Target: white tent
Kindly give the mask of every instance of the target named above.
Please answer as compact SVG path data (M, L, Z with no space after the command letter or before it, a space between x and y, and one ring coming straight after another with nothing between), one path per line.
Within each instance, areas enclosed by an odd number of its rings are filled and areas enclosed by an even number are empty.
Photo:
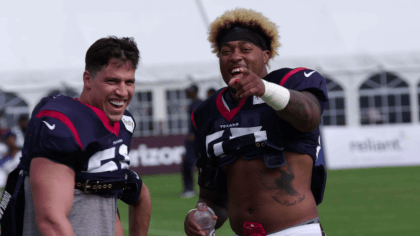
M38 1L22 0L24 1L5 1L0 10L0 30L2 34L0 41L0 71L11 69L48 69L66 66L73 67L83 66L84 56L87 49L97 39L110 35L134 37L140 49L142 60L145 65L164 63L206 61L214 59L208 40L208 24L226 11L240 7L255 10L262 13L278 25L281 46L279 50L282 59L286 56L328 55L338 53L363 53L392 52L404 50L420 50L419 42L420 36L418 29L420 25L420 17L417 13L420 3L414 0L390 0L382 1L376 0L366 1L362 0L344 1L323 0L313 1L272 1L236 0L226 1L222 0L202 1L180 0L138 1L128 0L118 4L111 0L87 1L42 0ZM202 2L203 11L199 10L197 2Z
M349 110L349 124L357 125L359 119L355 115L358 102L356 95L361 84L373 74L382 71L389 71L397 74L409 84L411 97L414 120L418 122L418 106L415 106L417 98L417 89L420 79L420 52L402 52L391 54L356 54L316 57L277 58L270 62L270 70L285 67L304 67L314 69L341 85L346 93ZM136 73L136 91L152 91L155 95L155 117L160 120L166 118L164 91L174 89L183 89L193 82L200 86L200 96L203 97L207 87L214 87L219 88L225 85L220 75L218 61L216 60L191 63L176 63L147 66L140 65ZM83 68L69 68L67 69L11 71L0 72L0 91L14 93L25 101L31 110L41 98L53 90L59 90L65 88L73 89L77 94L82 91L83 84L82 80Z

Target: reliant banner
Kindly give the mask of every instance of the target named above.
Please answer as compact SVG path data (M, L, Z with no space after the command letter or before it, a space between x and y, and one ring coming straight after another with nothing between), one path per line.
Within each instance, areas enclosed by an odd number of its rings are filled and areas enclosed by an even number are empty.
M420 125L379 125L378 126L348 127L323 127L322 134L324 151L327 167L329 169L363 168L370 167L399 166L420 165Z

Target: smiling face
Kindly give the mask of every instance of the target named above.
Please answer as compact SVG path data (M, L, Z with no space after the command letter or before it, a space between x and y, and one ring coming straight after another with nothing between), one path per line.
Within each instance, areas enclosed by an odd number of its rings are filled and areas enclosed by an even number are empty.
M243 41L232 41L225 44L221 49L219 53L219 60L220 70L223 78L226 84L228 84L235 74L235 69L240 67L244 67L250 70L262 79L267 73L266 65L270 57L270 51L268 50L263 51L260 48L249 42Z
M84 90L79 100L83 102L98 108L104 112L110 121L112 123L119 122L126 108L131 101L134 93L135 83L135 70L129 61L123 62L120 60L112 58L109 61L108 65L103 67L100 71L97 72L95 78L87 71L84 72Z

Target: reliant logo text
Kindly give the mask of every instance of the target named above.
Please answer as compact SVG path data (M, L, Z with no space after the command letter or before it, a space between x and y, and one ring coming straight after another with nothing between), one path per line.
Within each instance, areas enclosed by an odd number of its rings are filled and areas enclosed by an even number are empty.
M370 138L365 140L359 141L351 141L350 144L350 151L355 152L355 151L360 152L368 152L387 151L402 151L403 149L401 145L401 139L395 138L397 139L385 140L376 140L372 138Z

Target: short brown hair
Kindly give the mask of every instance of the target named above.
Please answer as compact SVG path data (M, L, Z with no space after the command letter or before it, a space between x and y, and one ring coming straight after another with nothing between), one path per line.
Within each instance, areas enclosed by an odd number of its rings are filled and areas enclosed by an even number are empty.
M108 37L99 39L95 43L91 45L87 51L85 59L85 69L95 77L97 72L101 70L103 66L107 66L110 59L113 58L120 60L124 62L129 61L134 69L136 69L139 61L140 57L139 51L135 42L133 38L126 37L120 38L113 36Z
M266 39L268 44L267 45L270 52L270 58L272 58L278 54L277 49L280 46L278 32L276 24L272 22L266 17L260 13L250 9L237 8L230 11L226 11L224 14L217 18L211 23L210 28L209 37L208 39L212 45L213 52L218 54L220 50L219 45L220 40L224 36L227 31L235 26L240 26L245 28L250 29L258 33Z

